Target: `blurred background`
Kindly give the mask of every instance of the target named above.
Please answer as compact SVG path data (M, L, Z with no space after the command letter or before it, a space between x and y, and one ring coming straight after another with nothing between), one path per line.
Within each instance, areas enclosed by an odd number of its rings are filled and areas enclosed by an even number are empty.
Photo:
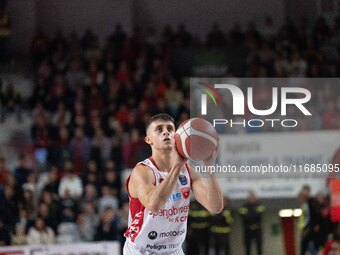
M312 0L205 1L107 0L0 0L0 238L0 245L18 245L106 241L124 242L123 234L127 227L128 201L125 189L125 179L135 164L149 156L151 151L143 141L145 121L154 114L164 112L171 114L178 124L190 117L190 77L269 78L336 78L340 76L340 0ZM213 217L193 202L186 245L187 254L217 254L218 246L229 244L230 254L245 254L250 242L252 254L340 254L340 236L338 227L339 185L336 181L336 175L299 175L299 181L290 187L261 189L260 178L239 177L224 178L222 183L228 205L222 215ZM226 147L225 153L243 159L261 143L270 148L258 154L273 157L279 153L297 153L303 151L299 163L304 164L317 163L340 164L340 95L337 79L335 83L309 84L309 89L313 91L312 108L313 117L288 133L286 129L246 128L227 131L234 143ZM255 95L262 106L271 102L271 87L260 86ZM291 141L281 152L269 149L281 145L273 140ZM296 177L278 177L279 181L286 184ZM263 182L276 184L270 177ZM300 147L293 143L301 138ZM322 162L314 155L322 155Z

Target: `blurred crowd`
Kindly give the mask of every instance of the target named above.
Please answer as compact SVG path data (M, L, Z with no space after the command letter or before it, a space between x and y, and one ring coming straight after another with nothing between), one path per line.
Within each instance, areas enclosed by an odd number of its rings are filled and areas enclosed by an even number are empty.
M31 47L35 78L33 93L28 105L33 120L31 135L34 149L32 153L19 155L16 169L8 169L5 158L0 158L0 217L0 245L86 241L115 240L124 241L122 235L127 225L128 204L122 181L122 173L150 155L150 150L143 140L144 128L147 119L154 114L164 112L171 114L178 124L189 117L190 107L189 92L185 78L174 73L171 66L173 54L177 49L202 48L230 48L245 47L248 53L245 59L246 69L239 77L338 77L340 73L340 18L336 18L333 24L328 24L324 18L320 18L313 24L295 24L289 18L276 30L272 18L266 17L264 23L258 26L252 21L243 29L236 23L230 31L222 31L216 23L204 40L189 32L183 23L175 29L168 25L158 33L151 27L144 30L137 26L129 36L119 23L104 45L100 44L97 34L89 29L82 36L72 32L68 37L60 30L51 39L40 30L34 38ZM313 104L313 123L305 123L300 130L340 129L340 94L330 86L319 86L315 84L310 87L318 95ZM6 90L0 86L1 118L3 122L10 110L16 113L20 122L22 103L19 93L8 93L12 84ZM264 99L263 105L267 104L268 88L258 87ZM231 68L227 76L232 77L236 75Z
M231 240L234 234L235 227L234 220L237 215L241 218L243 230L242 233L245 254L250 255L255 245L256 255L264 254L263 249L264 245L268 246L268 242L264 236L264 232L263 219L266 214L266 207L257 198L255 192L249 192L247 199L241 207L235 208L228 198L224 196L224 208L220 214L211 214L202 206L196 201L191 202L188 223L187 250L187 254L209 254L209 250L214 250L214 254L224 254L228 255L232 254L231 249ZM313 196L309 185L303 185L297 197L299 208L299 215L296 215L297 219L296 229L299 240L298 249L300 250L299 254L320 255L338 254L340 250L339 244L340 232L339 224L331 221L331 213L329 197L321 192L319 192ZM283 220L281 223L282 232L292 236L294 230ZM272 229L273 234L279 231L279 225L276 230ZM296 244L289 244L294 247ZM237 225L238 229L242 225ZM282 238L286 239L287 235ZM281 217L288 217L283 215Z

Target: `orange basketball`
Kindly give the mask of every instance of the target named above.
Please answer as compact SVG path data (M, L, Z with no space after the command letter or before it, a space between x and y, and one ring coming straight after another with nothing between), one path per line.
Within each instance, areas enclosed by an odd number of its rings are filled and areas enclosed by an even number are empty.
M193 118L183 122L178 128L175 134L175 140L177 149L180 154L185 158L190 159L196 161L203 161L209 158L217 147L218 139L218 135L214 127L207 120L200 118Z

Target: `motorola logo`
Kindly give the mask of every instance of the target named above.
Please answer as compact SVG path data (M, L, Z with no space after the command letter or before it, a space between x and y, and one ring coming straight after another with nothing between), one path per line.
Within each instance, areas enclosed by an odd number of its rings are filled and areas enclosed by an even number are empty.
M153 240L157 238L158 235L156 231L151 231L151 233L150 231L148 235L149 239Z

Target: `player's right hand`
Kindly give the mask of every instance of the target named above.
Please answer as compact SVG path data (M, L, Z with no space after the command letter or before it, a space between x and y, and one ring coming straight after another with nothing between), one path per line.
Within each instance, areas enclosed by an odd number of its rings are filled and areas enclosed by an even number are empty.
M173 151L172 158L172 163L173 161L172 165L174 169L175 167L179 172L180 170L184 165L186 163L187 159L183 158L179 153L177 150L177 149L176 147Z

